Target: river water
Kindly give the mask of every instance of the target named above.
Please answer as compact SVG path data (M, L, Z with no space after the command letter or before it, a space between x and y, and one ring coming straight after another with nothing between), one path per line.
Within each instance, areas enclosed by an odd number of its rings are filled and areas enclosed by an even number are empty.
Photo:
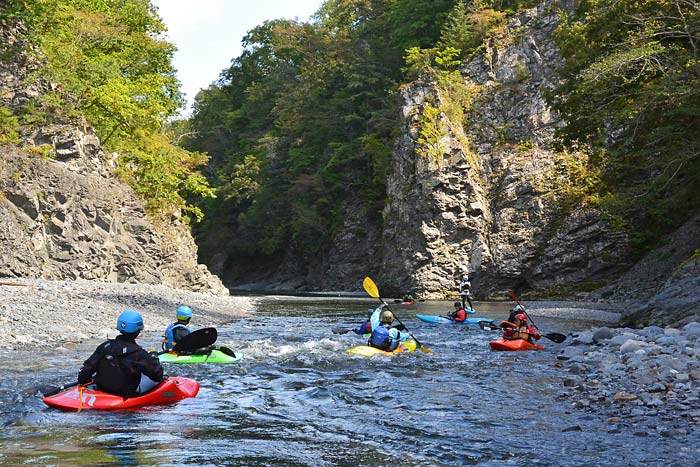
M27 394L27 388L43 384L63 384L74 380L79 366L99 342L87 342L63 352L7 352L0 355L0 466L463 466L697 466L697 439L664 438L651 432L643 438L631 432L612 430L605 417L571 409L571 400L560 397L566 372L555 356L563 345L544 340L544 352L490 352L487 343L498 335L472 326L432 325L416 320L415 313L438 314L451 308L449 303L419 303L413 307L395 306L396 313L420 341L434 352L369 358L345 354L345 350L366 341L352 333L335 335L330 328L358 326L375 302L370 299L344 298L306 298L274 296L261 299L255 318L238 319L219 329L219 343L244 352L243 361L233 365L183 365L166 367L166 373L194 378L202 384L198 396L172 405L122 412L64 412L46 407L37 395ZM540 329L565 333L598 324L588 313L568 310L539 314L534 304L529 308ZM479 316L503 320L510 304L478 304ZM157 334L146 334L140 341L145 348L156 348Z

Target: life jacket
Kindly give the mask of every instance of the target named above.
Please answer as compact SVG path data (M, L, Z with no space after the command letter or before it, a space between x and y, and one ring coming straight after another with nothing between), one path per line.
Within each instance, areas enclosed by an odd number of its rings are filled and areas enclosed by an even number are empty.
M370 346L381 350L388 351L394 350L398 345L398 341L396 342L393 341L389 334L389 329L384 326L379 326L373 330L368 343Z
M121 395L125 397L135 394L141 375L139 370L124 360L127 356L141 350L140 346L133 342L128 342L111 340L102 345L102 351L103 355L97 365L97 369L95 378L95 382L100 390L113 394Z
M466 319L467 315L466 311L462 308L459 308L461 309L455 311L453 314L453 320L456 322L464 322Z
M188 331L190 330L183 324L177 323L171 323L166 329L164 335L164 339L162 345L163 350L167 350L168 351L172 350L176 343L175 340L175 328L183 328Z

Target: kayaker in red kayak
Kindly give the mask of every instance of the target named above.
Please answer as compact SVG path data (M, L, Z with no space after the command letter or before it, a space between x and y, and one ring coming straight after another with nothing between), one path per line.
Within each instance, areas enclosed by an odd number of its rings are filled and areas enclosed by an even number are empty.
M465 311L463 304L459 301L454 302L455 311L451 312L449 318L456 322L464 322L467 317L466 309Z
M144 328L143 319L138 312L131 310L126 310L118 316L116 329L122 333L114 339L109 340L99 345L95 351L84 363L78 375L78 383L84 385L94 380L98 390L125 397L131 397L145 393L157 385L163 378L163 369L157 357L149 353L134 341Z
M191 332L187 326L189 323L193 313L191 307L182 305L177 308L176 315L177 321L168 325L163 336L164 338L162 345L162 349L168 351L172 350L176 343L180 341L183 337Z
M504 328L503 335L504 339L523 339L530 343L533 343L533 339L538 341L541 337L540 333L532 326L528 326L527 317L525 314L520 313L516 315L513 323L506 323L514 326L508 326Z

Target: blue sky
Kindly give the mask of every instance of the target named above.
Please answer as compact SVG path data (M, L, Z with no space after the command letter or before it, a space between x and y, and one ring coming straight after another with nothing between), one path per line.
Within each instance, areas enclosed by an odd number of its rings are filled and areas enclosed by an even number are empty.
M250 1L232 0L151 0L158 8L158 13L168 28L168 38L179 48L172 60L189 106L182 113L187 115L194 98L199 90L207 87L218 78L220 72L229 66L232 59L239 56L242 51L241 40L248 31L268 20L280 18L297 19L305 22L321 6L323 0L254 0Z

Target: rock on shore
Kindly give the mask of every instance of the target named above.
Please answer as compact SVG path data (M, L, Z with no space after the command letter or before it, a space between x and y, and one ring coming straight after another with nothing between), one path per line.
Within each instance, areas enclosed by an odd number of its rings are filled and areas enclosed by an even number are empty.
M225 296L180 290L164 285L110 283L91 281L53 281L33 280L0 280L0 349L13 349L50 346L57 347L93 338L111 338L118 334L115 328L118 315L126 309L134 309L142 314L145 326L144 336L147 341L157 341L167 325L175 320L175 310L180 305L188 305L193 309L194 315L192 321L193 328L222 325L237 317L247 316L254 311L255 298Z
M681 329L651 326L641 329L620 328L616 329L600 328L577 334L557 357L569 374L563 383L566 390L560 397L572 399L572 408L603 414L611 425L610 431L631 430L642 436L654 431L663 436L683 435L700 429L700 322L690 322Z

